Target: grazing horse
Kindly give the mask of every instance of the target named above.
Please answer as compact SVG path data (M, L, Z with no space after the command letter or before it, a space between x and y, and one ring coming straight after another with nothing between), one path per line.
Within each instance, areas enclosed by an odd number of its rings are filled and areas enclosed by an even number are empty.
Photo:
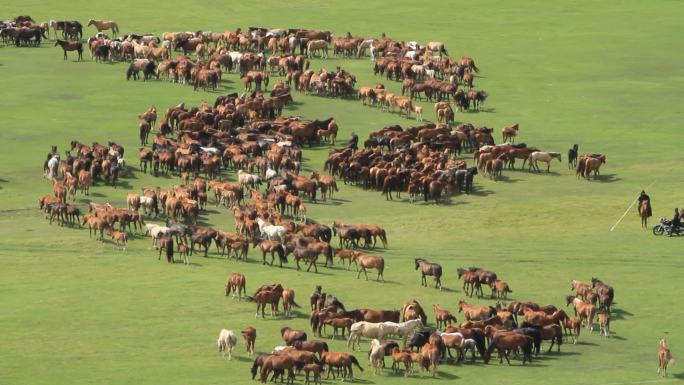
M521 348L523 355L523 366L527 360L531 363L532 357L533 339L527 335L511 332L506 333L501 333L494 336L483 358L485 364L488 364L491 357L491 353L496 349L500 358L500 363L503 363L503 358L505 357L508 364L510 365L510 361L508 355L509 351L516 351Z
M441 265L427 261L426 259L414 259L415 264L415 268L417 271L420 267L421 273L421 285L427 287L427 281L426 276L434 276L435 282L435 288L442 289L441 279L442 273L442 269Z
M281 336L287 346L292 346L295 342L300 341L307 341L307 333L302 330L296 330L289 327L284 327L280 329Z
M593 332L593 320L596 313L596 309L594 304L588 304L578 298L574 296L568 296L566 299L567 306L572 304L577 314L579 315L580 319L585 320L586 324L586 328Z
M116 22L114 21L99 20L89 19L88 26L94 25L98 31L99 32L101 32L107 30L111 30L114 37L119 32L119 28Z
M222 352L224 357L225 357L227 353L229 360L232 360L232 352L237 342L237 338L234 332L230 330L225 329L221 329L217 342L219 352Z
M366 280L368 280L367 269L376 269L378 273L376 281L382 280L384 283L384 258L379 256L373 256L364 254L360 252L352 252L352 261L356 263L360 267L359 271L357 275L357 279L359 278L361 273L363 272Z
M547 164L547 172L550 172L550 165L552 160L557 158L560 163L562 161L560 153L556 152L547 152L535 151L530 154L528 160L529 166L529 170L535 169L539 172L540 170L537 162L541 161Z
M667 369L668 365L674 364L674 358L671 353L670 349L667 348L665 338L659 340L659 349L657 355L659 361L658 370L657 372L663 377L666 377L667 373Z
M274 375L280 373L281 377L284 372L288 371L287 384L293 384L295 376L296 360L292 356L286 355L272 355L265 359L261 368L260 377L260 383L266 383L269 373L274 372Z
M383 364L384 364L385 349L381 344L380 340L374 338L371 342L369 357L369 362L370 366L374 368L375 374L381 374Z
M356 366L363 373L363 369L356 358L348 353L344 352L324 352L321 357L321 363L328 366L327 376L326 379L329 379L331 372L334 380L335 376L333 372L333 368L339 368L344 369L344 372L349 379L353 381L353 371L352 364Z
M246 280L244 275L240 273L231 273L231 274L225 287L225 295L227 296L233 293L233 299L237 295L239 300L241 300L243 292L246 297Z
M610 312L610 308L613 303L614 297L614 289L597 278L592 278L592 288L596 288L598 296L600 308Z
M64 51L64 60L67 60L67 51L78 51L78 60L81 61L83 60L82 54L83 52L83 44L79 41L67 41L58 39L55 43L55 46L59 45Z
M146 59L134 59L130 64L128 69L126 73L126 79L129 80L132 76L134 80L137 80L139 72L143 70L144 80L146 81L154 76L158 79L159 75L156 71L156 65L154 61Z

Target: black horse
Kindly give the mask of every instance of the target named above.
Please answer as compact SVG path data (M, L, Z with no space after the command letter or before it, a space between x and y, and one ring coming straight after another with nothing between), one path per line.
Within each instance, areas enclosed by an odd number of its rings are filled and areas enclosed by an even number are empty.
M578 151L578 144L574 144L572 148L568 150L568 168L571 169L577 167Z

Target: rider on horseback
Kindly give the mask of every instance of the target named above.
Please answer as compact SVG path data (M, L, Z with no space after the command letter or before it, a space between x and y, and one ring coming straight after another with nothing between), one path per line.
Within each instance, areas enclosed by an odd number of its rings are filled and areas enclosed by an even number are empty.
M652 209L651 205L650 198L645 192L646 191L642 190L639 197L638 198L639 204L637 207L637 212L641 206L642 202L645 201L647 202L647 217L651 217L652 215Z

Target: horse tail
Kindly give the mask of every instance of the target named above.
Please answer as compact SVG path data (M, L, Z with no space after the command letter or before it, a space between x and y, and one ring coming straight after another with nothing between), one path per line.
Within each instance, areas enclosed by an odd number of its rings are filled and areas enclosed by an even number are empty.
M323 342L323 348L324 352L328 352L330 351L327 342Z
M380 235L382 241L385 246L387 246L388 242L387 239L386 232L383 228Z
M297 304L294 300L293 298L291 302L291 303L294 307L301 308L301 306Z
M250 296L247 296L245 297L247 301L251 302L255 302L256 301L254 297Z
M360 365L358 361L355 357L356 356L350 355L350 360L352 364L356 365L361 372L363 372L363 368Z
M446 55L448 55L446 48L443 46L442 45L441 52L444 53Z
M114 22L113 28L113 32L115 33L119 33L119 28L117 24L115 23Z
M479 69L476 65L474 61L472 61L472 67L475 73L479 73Z

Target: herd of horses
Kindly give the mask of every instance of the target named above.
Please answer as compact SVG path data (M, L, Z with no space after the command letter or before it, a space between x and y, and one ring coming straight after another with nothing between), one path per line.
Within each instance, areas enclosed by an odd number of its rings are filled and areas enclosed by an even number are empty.
M415 373L414 367L436 376L439 364L465 362L469 354L471 364L479 358L487 365L495 351L501 364L505 359L510 366L512 357L519 357L523 365L539 355L543 341L549 342L548 354L555 347L558 352L563 343L571 339L576 344L583 326L591 333L594 327L594 318L598 320L601 336L610 337L610 313L614 298L614 289L595 277L589 282L571 280L571 295L567 296L566 306L572 305L575 316L570 316L563 308L526 301L497 302L495 306L476 306L462 300L458 302L458 313L453 313L437 304L433 306L436 327L428 326L428 314L418 301L414 300L402 304L398 310L350 309L333 294L324 292L318 285L310 297L309 327L313 337L337 339L340 333L352 351L361 347L360 342L363 337L369 340L368 362L375 374L381 374L386 366L385 357L392 358L391 371L409 376ZM273 348L270 353L261 353L256 356L250 371L254 380L258 374L261 382L280 378L292 383L298 373L303 372L308 383L311 373L315 382L321 381L321 374L327 372L327 378L339 376L346 379L354 380L353 366L363 370L357 358L351 353L331 351L327 342L321 339L309 339L309 331L295 329L286 326L279 330L284 344ZM275 283L260 286L253 294L244 298L257 304L257 317L268 305L273 316L278 314L281 299L285 318L291 318L293 308L302 308L296 303L294 290ZM505 282L498 280L495 272L473 267L466 269L458 268L459 279L464 281L463 293L481 292L481 286L486 283L492 287L492 297L503 299L508 291ZM425 276L434 276L436 287L441 289L442 266L421 259L415 259L416 269L421 269L423 286L427 286ZM246 280L242 273L232 273L226 285L226 294L242 299ZM231 352L236 343L235 333L224 329L220 333L218 343L220 352ZM243 333L249 358L254 355L256 329L250 326ZM670 352L661 340L659 372L665 373L667 367L673 360ZM463 314L464 320L458 324L456 314ZM332 327L332 334L326 327Z
M77 191L88 196L90 186L99 179L116 188L119 172L126 169L123 148L115 143L84 145L74 140L63 161L54 146L44 162L44 175L53 183L53 194L43 195L38 203L51 222L85 225L102 241L105 232L124 249L134 229L151 237L153 247L171 263L177 252L186 265L196 250L206 256L214 244L219 255L246 262L250 249L260 249L262 264L286 263L293 258L297 269L327 267L356 265L357 279L375 269L376 281L384 281L385 258L367 253L380 245L388 247L386 230L374 224L346 224L335 220L329 227L307 217L305 204L330 199L338 191L336 179L378 190L390 200L406 191L412 203L419 198L437 203L450 191L472 193L474 176L479 173L497 179L505 166L513 168L517 158L539 172L538 162L562 161L560 153L540 151L523 143L515 144L519 128L517 124L501 129L503 144L495 145L491 129L466 123L455 125L452 98L458 111L478 110L488 94L473 89L474 73L480 72L472 58L450 59L442 43L416 44L354 36L334 37L329 31L252 28L248 31L164 33L162 37L130 34L111 39L102 32L120 33L116 21L88 20L99 32L86 42L93 58L130 60L126 78L162 79L216 90L224 70L239 72L246 92L217 97L214 103L188 108L182 103L167 109L157 122L157 109L153 105L139 116L139 171L179 176L181 183L171 188L151 187L126 195L127 208L90 202L85 216L74 203ZM573 317L557 306L515 301L482 307L459 300L457 313L433 303L436 328L429 326L426 310L415 300L402 304L399 310L347 309L337 297L317 287L310 299L310 329L315 337L347 337L347 348L355 349L363 338L369 339L368 363L376 374L382 373L386 357L392 358L392 371L410 376L416 366L436 377L439 364L451 362L455 350L457 362L481 359L486 365L496 350L500 362L519 356L523 364L531 362L545 340L559 351L565 339L577 343L582 327L592 332L597 319L601 335L609 337L614 288L593 277L590 283L573 280L564 304L573 309ZM370 134L360 150L354 142L343 148L331 148L324 168L328 174L301 175L302 147L327 140L334 146L339 127L333 118L312 121L281 114L291 99L290 86L294 83L296 91L346 97L356 95L366 104L413 113L422 121L422 107L413 104L415 99L435 100L436 123L406 128L391 126ZM284 345L256 356L251 370L252 378L294 381L299 372L319 384L323 375L354 379L354 367L364 371L354 354L330 351L325 340L309 340L306 331L285 327L280 330ZM52 21L38 25L28 16L0 24L0 38L21 45L39 45L52 28L66 60L68 51L76 51L82 60L82 25L76 21ZM390 94L381 83L354 91L356 77L339 68L334 72L310 70L308 60L319 53L326 57L331 44L334 55L359 56L368 48L377 74L402 82L402 96ZM265 318L267 306L275 318L282 300L284 317L289 318L297 307L294 290L277 283L263 286L247 297L245 275L232 273L225 286L225 295L256 302L256 318ZM485 297L482 287L489 285L493 299L504 302L513 290L492 271L473 267L457 269L466 296ZM579 154L577 145L568 151L568 167L576 168L578 178L595 179L605 159L605 154ZM235 221L234 233L196 224L210 203L230 209ZM424 287L433 276L435 288L442 290L443 266L418 257L413 261ZM221 329L217 342L218 350L230 359L238 338L232 330ZM241 332L249 357L255 355L256 328L248 327ZM673 358L663 339L658 353L660 373L664 375ZM457 157L463 150L473 152L473 167ZM272 75L282 76L268 96L265 91ZM222 172L235 171L236 182L221 181ZM144 221L162 216L166 219L162 225ZM457 324L459 313L465 318Z

